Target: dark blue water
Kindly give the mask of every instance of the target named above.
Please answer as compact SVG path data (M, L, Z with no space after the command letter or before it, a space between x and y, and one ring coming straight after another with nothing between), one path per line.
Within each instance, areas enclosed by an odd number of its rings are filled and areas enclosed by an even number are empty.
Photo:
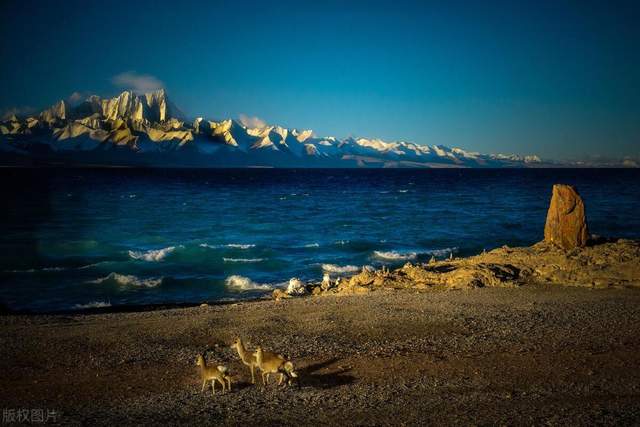
M43 311L79 308L89 305L108 305L186 302L256 297L294 277L319 280L324 270L335 274L368 265L400 265L409 260L419 262L448 256L473 254L503 245L529 245L541 239L552 183L560 182L576 185L585 200L591 232L601 235L640 238L640 171L634 170L227 170L157 170L103 169L99 170L7 169L0 171L5 206L2 212L0 258L0 302L9 308Z

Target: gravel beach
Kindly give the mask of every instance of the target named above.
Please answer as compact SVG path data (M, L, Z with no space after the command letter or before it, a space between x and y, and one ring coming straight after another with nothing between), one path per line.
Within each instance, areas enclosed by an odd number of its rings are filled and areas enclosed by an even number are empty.
M381 290L362 295L330 296L124 313L46 315L9 315L0 317L3 349L0 395L5 416L21 409L56 411L57 421L63 424L218 424L307 425L500 424L548 424L552 425L637 424L640 420L640 291L633 289L588 289L549 285L461 290ZM290 356L300 374L299 384L289 387L251 385L249 371L229 346L236 336L241 336L252 350L257 345ZM228 365L235 380L232 391L212 396L210 390L203 392L195 363L197 353L206 351L207 361Z

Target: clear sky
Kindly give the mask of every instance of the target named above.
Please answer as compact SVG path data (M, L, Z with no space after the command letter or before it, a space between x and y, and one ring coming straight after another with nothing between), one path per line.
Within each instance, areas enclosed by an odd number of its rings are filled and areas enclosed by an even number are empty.
M3 0L0 18L0 110L40 108L77 92L112 96L128 86L142 88L165 87L173 101L188 114L219 119L244 115L284 126L313 129L318 135L360 136L462 147L468 150L540 155L547 158L581 158L587 156L640 156L640 1L455 1L257 1L49 1Z

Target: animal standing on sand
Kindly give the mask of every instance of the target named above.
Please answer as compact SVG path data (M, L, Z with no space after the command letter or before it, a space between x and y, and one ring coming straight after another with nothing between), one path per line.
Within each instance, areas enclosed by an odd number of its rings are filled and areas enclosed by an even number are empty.
M227 385L230 392L231 390L231 378L228 374L228 368L222 365L214 366L208 366L203 355L198 355L197 358L196 365L200 367L200 372L203 383L201 391L204 391L207 381L211 381L212 387L212 394L215 395L215 384L217 380L222 386L222 392L226 391Z
M261 346L258 346L256 350L255 355L257 366L261 370L263 386L267 385L270 373L280 374L280 379L277 385L282 385L282 384L286 375L288 385L292 385L292 379L298 377L298 375L295 371L292 362L283 356L272 352L264 351Z
M237 337L231 347L231 348L236 349L243 363L250 368L251 374L251 383L255 385L255 376L254 371L257 364L255 354L247 351L241 339L242 338Z

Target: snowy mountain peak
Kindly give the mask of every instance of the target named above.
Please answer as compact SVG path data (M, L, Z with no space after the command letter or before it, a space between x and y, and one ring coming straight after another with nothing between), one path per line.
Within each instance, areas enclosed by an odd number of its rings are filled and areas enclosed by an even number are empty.
M138 95L133 91L124 91L111 99L93 95L83 99L76 93L71 104L62 100L37 115L20 119L14 115L5 117L0 123L0 162L8 157L19 163L37 158L39 162L52 161L74 163L144 165L148 166L179 165L216 166L339 167L522 167L540 163L538 156L489 155L438 145L427 146L403 141L385 141L374 138L352 138L318 137L310 130L291 129L266 124L250 128L233 119L215 120L199 117L191 122L186 122L180 110L172 103L164 89Z
M296 138L298 142L303 142L310 138L313 134L313 130L305 130L299 131L296 129L292 129L291 134Z
M66 117L66 105L64 100L61 100L49 108L43 111L39 115L40 119L48 123L51 123L57 120L64 120Z

